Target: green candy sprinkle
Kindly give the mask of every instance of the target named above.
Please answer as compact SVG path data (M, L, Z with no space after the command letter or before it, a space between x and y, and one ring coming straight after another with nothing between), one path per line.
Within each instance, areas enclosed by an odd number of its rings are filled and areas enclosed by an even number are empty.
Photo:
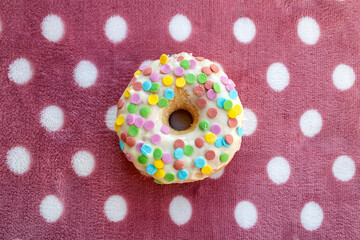
M160 148L156 148L153 153L153 154L154 159L158 160L156 159L161 159L162 155L163 157L163 152Z
M156 82L153 82L151 86L150 91L154 93L158 91L160 87L160 84Z
M166 173L165 177L164 177L166 181L170 182L174 181L175 177L176 176L172 173Z
M148 157L144 155L139 155L138 160L141 164L146 164L148 161Z
M187 156L191 156L193 154L194 150L192 146L188 145L186 145L183 149L184 154Z
M139 106L131 103L130 103L127 108L127 111L130 113L135 113L137 111L138 107Z
M150 109L148 106L145 106L141 108L140 111L140 115L144 117L147 117L150 113L151 110Z
M232 109L233 105L232 101L230 100L226 100L223 105L225 110L229 110Z
M205 83L207 80L207 75L204 73L200 73L197 77L199 83Z
M133 125L129 128L129 135L134 137L138 135L139 133L139 128Z
M169 102L168 101L165 97L163 97L158 100L158 105L162 108L163 108L167 107Z
M199 124L199 128L203 131L205 131L209 129L209 122L208 122L204 120L205 121L201 121Z
M220 91L220 85L218 83L214 83L213 86L213 88L216 93L220 93L221 89Z
M187 60L182 60L180 64L181 67L185 69L188 69L190 66L190 62Z
M155 179L154 178L154 182L158 184L163 184L163 183Z
M222 153L220 156L220 160L221 162L225 162L228 161L229 157L230 156L226 153Z
M190 73L188 74L187 74L185 79L187 83L191 84L195 82L196 80L196 76L194 74Z

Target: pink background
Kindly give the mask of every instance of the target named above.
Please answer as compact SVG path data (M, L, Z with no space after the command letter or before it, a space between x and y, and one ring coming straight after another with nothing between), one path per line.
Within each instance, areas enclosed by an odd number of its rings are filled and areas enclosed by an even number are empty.
M8 1L0 2L0 119L1 123L0 146L0 238L8 239L241 239L360 239L360 183L358 170L360 158L360 135L359 34L360 4L356 1L225 1L146 1ZM142 61L158 59L162 53L175 54L184 51L191 52L196 56L203 56L221 64L227 73L236 83L244 108L249 109L256 115L257 123L255 131L244 138L242 147L220 178L180 185L157 185L152 180L141 176L120 150L116 133L107 128L105 120L108 109L114 106ZM270 65L279 61L285 65L290 77L288 86L281 92L274 91L267 82L266 73ZM73 72L80 60L90 60L97 68L98 74L95 84L83 89L75 82ZM292 173L285 183L277 185L268 177L267 168L268 161L277 156L282 156L289 164ZM26 148L31 157L29 170L22 174L16 174L8 167L8 152L17 145ZM51 42L42 35L41 23L48 14L55 14L61 18L65 28L63 37L57 42ZM50 105L57 105L64 112L64 122L60 130L51 133L40 122L41 110ZM305 16L313 17L320 29L320 37L314 45L303 43L297 32L298 20ZM34 76L21 86L8 78L9 67L17 58L26 58L31 64ZM191 215L188 221L179 227L169 215L169 206L173 198L180 195L191 203ZM306 230L301 221L301 212L305 204L314 201L321 207L323 214L321 225L314 231ZM322 117L321 131L313 137L304 136L299 123L301 115L309 109L316 109ZM126 38L118 43L110 42L104 31L106 22L112 15L119 15L127 22ZM252 228L244 229L237 223L234 211L240 201L249 201L256 207L257 219ZM89 176L79 177L71 165L72 156L82 149L94 155L95 167ZM183 14L191 23L191 34L185 41L179 42L173 39L169 31L169 21L177 14ZM120 195L126 202L126 216L120 221L112 223L104 212L104 203L112 195ZM48 222L40 213L40 203L48 195L56 195L63 207L62 215L54 222ZM241 17L251 18L256 28L256 34L250 43L241 43L233 34L234 23ZM341 155L347 155L355 164L355 173L349 181L339 181L331 171L335 160ZM333 71L341 63L351 67L356 77L355 83L348 89L341 91L333 84Z

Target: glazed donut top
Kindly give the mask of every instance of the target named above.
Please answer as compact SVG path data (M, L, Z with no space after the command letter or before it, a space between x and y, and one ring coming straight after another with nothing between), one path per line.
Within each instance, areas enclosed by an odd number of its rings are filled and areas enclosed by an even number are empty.
M187 53L181 53L177 55L168 56L164 54L148 66L143 66L135 72L133 78L118 103L118 109L115 129L120 139L120 146L126 155L127 159L132 162L143 174L154 177L156 183L178 183L189 182L203 179L218 171L230 162L235 152L239 150L243 133L243 119L242 106L235 89L235 85L217 65L210 61L201 57L195 57ZM185 110L191 114L193 122L187 129L178 131L172 128L169 123L169 117L176 110Z

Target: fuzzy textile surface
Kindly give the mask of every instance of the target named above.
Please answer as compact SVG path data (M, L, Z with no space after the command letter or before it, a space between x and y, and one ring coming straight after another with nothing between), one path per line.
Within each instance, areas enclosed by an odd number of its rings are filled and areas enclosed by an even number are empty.
M360 239L360 50L360 2L355 0L245 1L73 1L5 0L0 2L0 107L0 239ZM173 54L184 51L216 61L236 84L246 117L242 148L224 170L205 180L189 184L159 185L139 173L122 153L114 128L117 101L140 65L159 58L162 53Z

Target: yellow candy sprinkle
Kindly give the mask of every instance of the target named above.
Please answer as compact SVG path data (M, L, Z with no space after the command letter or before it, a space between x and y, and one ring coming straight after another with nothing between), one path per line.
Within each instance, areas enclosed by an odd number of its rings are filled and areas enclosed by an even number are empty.
M214 143L216 139L216 135L210 132L205 135L205 140L209 143Z
M163 168L164 164L164 162L160 159L156 160L154 160L153 164L156 168L161 169L159 168Z
M130 92L128 91L132 89L128 88L126 89L124 94L125 98L129 98L130 96Z
M235 118L236 118L237 114L236 110L234 109L236 108L233 108L229 110L227 116L228 114L228 117L232 119Z
M168 86L170 86L173 82L173 78L170 76L165 76L162 81L163 83L163 85Z
M118 132L120 127L120 126L115 123L114 127L116 132Z
M237 104L237 105L234 106L234 108L236 112L237 115L240 115L242 112L242 107L241 106Z
M210 174L212 170L213 169L209 166L208 165L204 166L202 169L201 167L201 172L204 174Z
M160 58L160 63L162 64L166 64L168 60L168 56L166 54L162 54Z
M184 78L180 77L181 78L177 78L175 84L176 86L181 88L185 86L186 82Z
M148 98L148 102L150 105L154 105L158 103L158 96L156 95L150 95Z
M155 175L155 177L159 178L163 178L165 175L165 171L162 169L157 169L157 170L154 175Z
M121 126L124 122L124 118L123 115L119 115L116 120L115 125Z
M140 72L142 71L138 70L134 73L134 76L139 75L142 73Z

